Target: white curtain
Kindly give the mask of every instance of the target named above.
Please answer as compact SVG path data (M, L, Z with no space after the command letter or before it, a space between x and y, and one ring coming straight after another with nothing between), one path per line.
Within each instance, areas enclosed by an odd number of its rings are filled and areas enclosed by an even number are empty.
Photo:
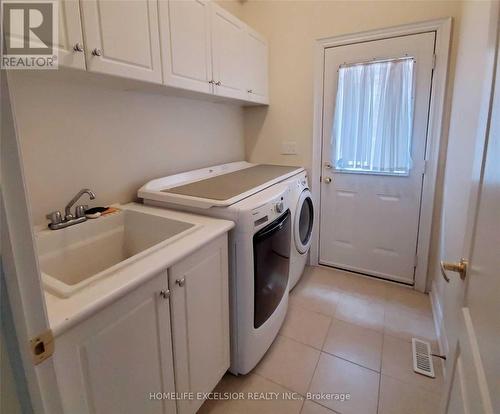
M411 167L411 138L413 126L413 92L414 60L410 58L374 63L340 66L332 136L333 154L333 165L339 170L393 174L408 174Z

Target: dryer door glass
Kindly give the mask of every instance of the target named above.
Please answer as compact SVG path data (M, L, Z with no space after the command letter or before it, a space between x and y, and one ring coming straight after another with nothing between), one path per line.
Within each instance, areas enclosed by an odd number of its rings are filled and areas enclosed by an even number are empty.
M289 269L290 255L291 223L290 211L288 211L273 222L256 233L253 238L254 262L254 328L259 328L274 312L280 303L283 296L287 290Z
M306 189L302 193L299 199L295 216L294 229L294 235L295 245L297 249L301 254L306 253L310 246L314 219L314 209L310 191Z
M307 245L310 239L312 231L313 221L313 206L312 201L310 197L306 197L303 202L301 208L299 219L299 234L302 245Z

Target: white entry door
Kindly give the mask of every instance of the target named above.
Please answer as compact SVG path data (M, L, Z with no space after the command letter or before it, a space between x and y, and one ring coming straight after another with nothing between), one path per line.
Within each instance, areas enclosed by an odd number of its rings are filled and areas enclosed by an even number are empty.
M414 284L422 186L425 164L426 142L435 39L435 32L419 34L333 47L325 50L324 78L322 168L319 263L411 284Z

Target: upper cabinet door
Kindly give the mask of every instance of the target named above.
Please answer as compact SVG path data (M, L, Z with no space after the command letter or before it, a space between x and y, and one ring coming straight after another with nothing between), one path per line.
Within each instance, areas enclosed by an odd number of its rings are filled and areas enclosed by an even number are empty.
M205 0L159 0L161 42L164 80L165 85L196 91L208 93L212 93L212 71L210 37L210 3Z
M248 100L260 103L268 103L268 46L266 40L256 32L247 28L245 49L246 57L247 83Z
M247 99L247 93L245 89L246 77L244 66L245 32L246 28L244 23L220 7L212 3L212 48L213 78L215 82L214 93L221 96L239 99Z
M84 46L80 15L79 0L60 0L58 4L59 8L59 14L58 43L53 45L59 60L59 65L79 69L85 70L85 63Z
M83 23L87 64L87 70L130 78L158 83L162 83L161 63L159 41L158 14L158 4L156 0L86 0L80 2L83 18Z

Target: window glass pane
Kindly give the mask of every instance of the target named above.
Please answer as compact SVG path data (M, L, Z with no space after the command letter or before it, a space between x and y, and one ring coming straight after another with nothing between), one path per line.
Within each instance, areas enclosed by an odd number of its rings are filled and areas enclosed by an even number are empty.
M341 66L339 70L338 85L332 134L332 153L335 169L348 172L359 172L385 174L408 175L411 167L411 138L413 126L413 95L414 59L408 58L379 62L364 63Z

